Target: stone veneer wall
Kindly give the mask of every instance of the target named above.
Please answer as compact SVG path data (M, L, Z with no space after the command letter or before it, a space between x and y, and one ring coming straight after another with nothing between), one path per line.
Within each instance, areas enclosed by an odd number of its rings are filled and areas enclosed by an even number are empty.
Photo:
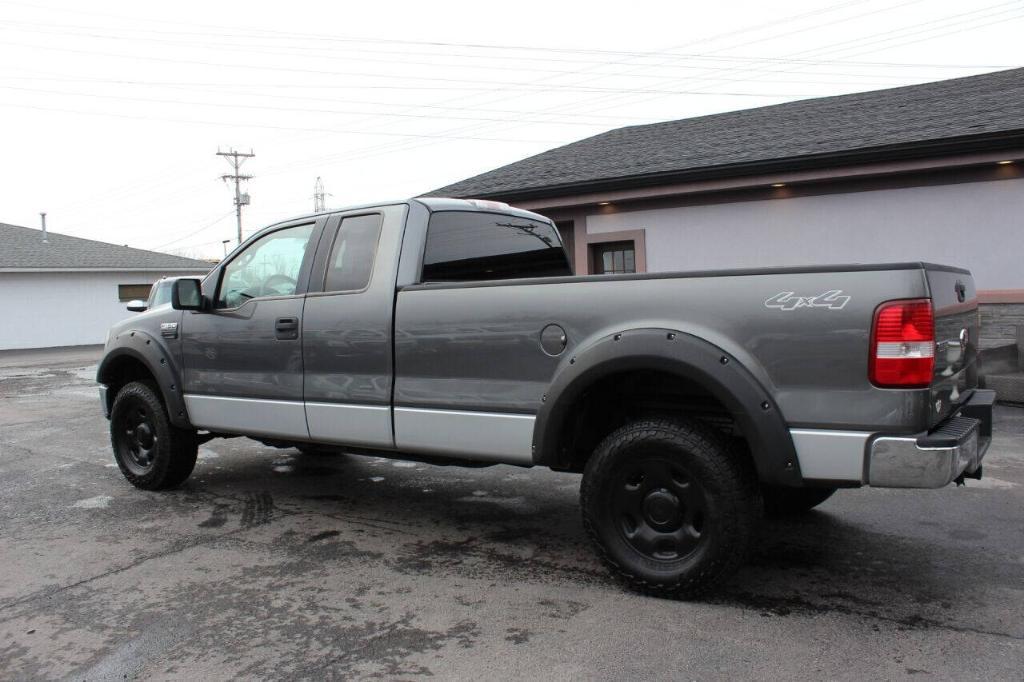
M1018 326L1024 328L1024 303L986 303L980 305L981 323L981 348L985 349L1015 344L1017 340L1017 332Z

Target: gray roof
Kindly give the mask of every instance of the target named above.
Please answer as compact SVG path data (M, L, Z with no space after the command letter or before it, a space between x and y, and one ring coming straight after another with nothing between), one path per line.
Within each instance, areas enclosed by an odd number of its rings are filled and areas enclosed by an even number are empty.
M789 102L776 105L660 123L624 127L575 142L435 190L432 195L511 199L572 193L578 191L750 173L890 158L905 158L951 151L1006 148L1010 142L1019 145L1024 141L1024 68L884 90Z
M0 223L0 270L88 270L107 271L148 270L168 272L205 272L214 267L209 262L54 233L48 231L47 243L43 243L41 230Z

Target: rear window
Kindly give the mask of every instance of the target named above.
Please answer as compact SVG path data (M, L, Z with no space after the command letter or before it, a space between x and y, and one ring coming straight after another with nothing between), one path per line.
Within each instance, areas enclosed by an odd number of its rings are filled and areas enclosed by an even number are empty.
M515 216L490 213L453 211L432 213L428 226L422 280L428 282L472 281L535 277L568 276L572 273L558 233L552 225Z

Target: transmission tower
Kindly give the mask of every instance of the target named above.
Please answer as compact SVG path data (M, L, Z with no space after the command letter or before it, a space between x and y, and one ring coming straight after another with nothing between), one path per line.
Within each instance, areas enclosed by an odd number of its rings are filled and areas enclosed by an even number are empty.
M222 175L221 179L226 182L230 180L234 180L235 190L234 203L236 207L237 233L238 244L242 243L242 224L241 213L243 205L249 205L250 201L249 194L241 192L240 183L244 180L250 180L254 176L240 174L240 168L247 159L255 156L251 149L249 153L242 153L232 149L226 153L218 150L217 155L224 157L233 168L233 174Z
M326 196L334 196L325 192L322 180L320 176L318 176L315 183L314 190L314 212L317 213L322 212L326 210Z

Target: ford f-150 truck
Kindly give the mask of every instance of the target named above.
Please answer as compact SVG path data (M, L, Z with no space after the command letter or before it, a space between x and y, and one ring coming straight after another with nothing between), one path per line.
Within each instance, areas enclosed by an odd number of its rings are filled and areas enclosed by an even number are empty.
M981 461L990 440L993 392L977 389L978 310L973 279L966 270L917 262L574 277L558 232L549 218L494 202L424 198L310 215L273 225L252 236L202 279L180 278L172 286L172 303L134 316L111 329L97 374L117 465L131 484L148 490L175 487L191 475L199 443L221 436L245 436L286 448L341 447L348 452L471 466L496 463L580 473L583 524L609 569L636 589L662 595L687 597L718 583L744 559L763 513L798 513L819 504L839 488L863 486L935 488L981 475Z

